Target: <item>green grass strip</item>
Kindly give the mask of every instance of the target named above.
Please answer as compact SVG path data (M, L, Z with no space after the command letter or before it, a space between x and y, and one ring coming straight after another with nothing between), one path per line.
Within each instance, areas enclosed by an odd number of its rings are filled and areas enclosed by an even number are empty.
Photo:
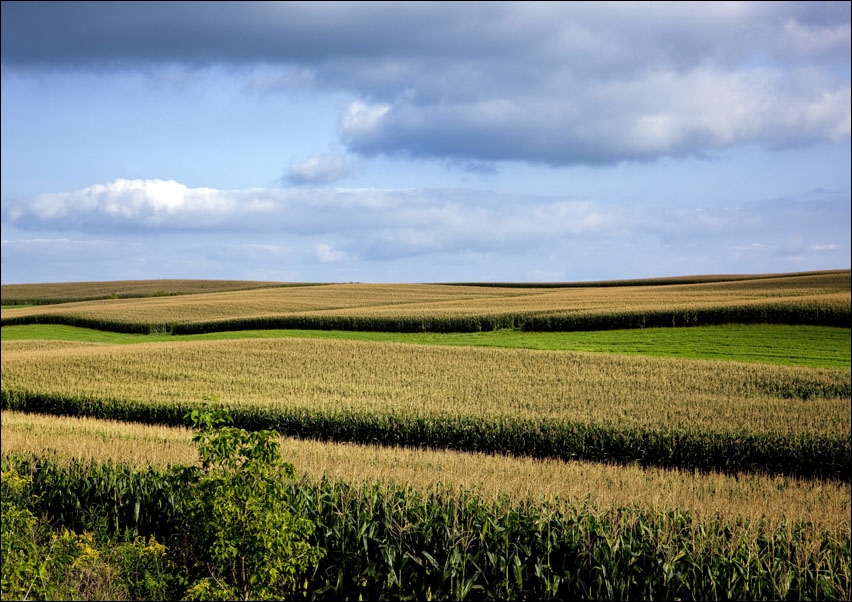
M399 333L359 331L298 330L248 330L189 335L151 334L125 334L61 325L34 324L2 327L0 334L3 340L37 339L130 344L169 341L296 337L409 343L435 345L493 347L575 351L697 359L723 360L812 367L845 368L852 366L852 329L838 327L774 325L769 324L701 326L685 328L663 328L570 332L534 332L507 330L467 333Z

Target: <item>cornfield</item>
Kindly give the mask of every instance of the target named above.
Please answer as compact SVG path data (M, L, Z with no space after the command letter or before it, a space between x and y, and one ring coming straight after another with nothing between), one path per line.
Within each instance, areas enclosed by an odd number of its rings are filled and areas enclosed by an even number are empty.
M278 430L285 460L294 462L301 477L288 485L295 510L316 524L312 543L328 551L305 583L309 598L480 599L654 598L845 599L852 597L852 534L850 530L852 443L852 375L845 369L521 349L432 346L393 342L289 338L281 339L181 340L127 345L62 341L3 340L1 397L3 470L31 477L34 510L69 529L86 530L97 515L114 531L168 539L181 530L175 508L181 493L173 477L178 467L196 463L185 415L215 395L230 412L237 428ZM52 323L124 332L181 334L251 329L298 328L418 332L472 332L502 328L561 331L736 323L850 326L850 271L799 274L703 277L618 282L534 285L285 285L273 283L167 281L2 287L3 304L55 304L2 309L1 325Z
M117 299L3 310L0 325L51 323L133 333L168 332L180 334L236 330L282 328L360 330L411 332L469 332L507 328L544 331L593 330L663 326L687 326L727 323L775 323L848 326L850 318L850 272L831 272L799 276L660 286L562 288L558 289L436 285L370 285L348 284L263 289L244 291L136 299Z
M40 342L14 341L2 342L3 408L172 424L180 424L192 401L215 393L229 406L242 427L273 428L289 435L330 440L421 446L566 459L583 459L702 469L751 470L843 478L850 458L850 374L840 370L524 350L459 348L310 339L251 339L134 345L81 344L53 349Z
M437 489L469 492L491 501L507 496L518 504L534 504L545 499L554 504L603 510L619 507L636 507L653 513L681 509L702 520L720 517L734 522L739 517L756 523L762 521L774 528L789 522L810 521L815 527L835 533L849 532L852 494L848 483L750 474L734 475L577 461L566 461L456 451L345 443L335 443L280 437L281 455L296 466L303 477L313 483L327 480L355 485L378 483L404 485L427 495ZM62 465L77 460L118 463L137 468L196 464L197 454L190 440L192 432L187 428L73 417L65 417L3 411L0 439L5 454L52 456Z
M303 479L292 485L291 500L302 516L321 526L314 532L315 543L328 551L307 581L308 596L356 600L367 598L514 599L681 598L706 600L725 599L847 599L850 591L850 535L826 532L805 521L773 527L740 519L734 522L718 518L700 521L685 511L651 512L633 508L615 508L600 512L592 508L555 506L549 503L518 504L507 498L489 502L473 494L437 491L427 494L400 485L355 485L324 480L314 484ZM62 465L49 458L5 456L4 467L32 477L39 507L47 509L63 524L85 530L87 509L97 508L109 524L167 538L181 526L173 522L172 500L179 496L167 471L78 461Z

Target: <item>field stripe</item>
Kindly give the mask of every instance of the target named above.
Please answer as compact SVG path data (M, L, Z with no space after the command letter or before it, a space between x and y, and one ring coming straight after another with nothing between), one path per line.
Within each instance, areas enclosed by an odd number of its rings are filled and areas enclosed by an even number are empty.
M296 330L257 330L197 335L138 335L115 333L62 325L28 325L3 327L0 331L3 340L55 340L129 344L194 340L216 340L254 338L309 338L411 343L428 345L489 347L592 352L644 356L687 358L833 368L849 368L852 364L852 329L842 328L759 324L755 325L726 325L683 328L601 331L566 333L545 333L508 330L473 333L393 333L346 331Z
M565 460L579 460L731 473L746 472L852 482L848 468L852 463L852 445L847 437L819 435L781 436L631 428L547 420L489 420L484 418L399 416L380 414L299 409L270 409L229 407L235 426L252 430L273 429L284 435L321 441L362 443L419 448L427 448ZM167 405L123 400L91 399L3 389L0 393L0 409L17 411L177 426L186 425L184 415L200 405L178 403Z

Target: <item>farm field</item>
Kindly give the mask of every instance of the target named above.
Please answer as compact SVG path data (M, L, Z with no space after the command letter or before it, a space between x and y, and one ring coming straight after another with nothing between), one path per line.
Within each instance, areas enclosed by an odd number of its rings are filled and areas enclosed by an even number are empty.
M364 331L284 330L279 329L223 332L194 335L151 334L147 335L116 333L63 325L34 324L1 327L2 340L53 340L127 344L251 338L318 338L439 345L536 349L556 351L578 351L733 361L834 368L850 367L852 331L844 328L813 326L791 326L779 324L732 324L683 328L656 328L563 333L504 330L470 333L393 333Z
M97 299L153 297L253 289L261 288L290 286L291 284L274 282L218 280L149 280L147 281L119 281L1 285L0 290L0 297L4 306L55 304Z
M0 298L5 306L53 304L87 300L114 298L131 298L245 290L261 288L277 288L289 286L314 286L309 283L295 283L260 281L218 280L140 280L60 283L14 284L0 286ZM466 284L450 283L454 286L496 286L500 288L547 288L621 286L645 286L733 281L783 277L809 276L816 273L804 273L786 274L693 276L651 279L590 282L541 283L472 283Z
M546 499L569 505L586 505L599 509L634 506L653 511L687 510L697 518L708 519L718 514L734 522L738 516L756 523L765 518L774 528L784 521L809 521L819 528L839 534L849 529L852 506L852 491L847 483L744 474L736 477L721 474L580 462L568 462L486 454L313 441L281 437L281 454L297 466L302 477L317 482L325 478L353 483L400 483L426 494L438 487L456 491L471 491L491 501L507 495L519 503L534 503ZM110 460L138 467L197 464L198 459L190 429L86 418L52 416L3 411L2 446L6 453L38 455L48 453L67 463L74 458L105 462Z
M227 406L271 413L298 410L405 417L568 421L624 427L650 427L663 424L673 428L749 434L849 436L850 410L848 402L851 381L848 371L810 368L564 352L436 346L296 338L290 339L241 339L131 345L28 341L2 341L3 392L30 391L49 396L167 406L216 394Z
M621 287L535 288L433 285L382 285L338 284L134 299L118 299L7 309L0 311L1 326L36 323L55 323L123 332L191 334L211 331L286 328L391 331L465 332L510 328L545 331L587 330L728 323L783 323L847 327L852 286L849 270L783 277L689 284Z
M290 494L318 526L317 542L331 551L318 567L309 591L371 597L415 595L428 587L454 598L490 591L496 597L632 597L848 599L850 592L850 466L852 462L852 375L850 369L850 275L848 271L753 277L690 277L663 282L566 287L443 285L312 285L208 293L199 285L178 295L112 299L10 308L2 309L2 448L4 467L29 476L41 500L77 529L89 528L79 508L96 502L115 525L126 524L143 534L167 535L171 513L164 470L199 462L184 415L213 402L229 409L236 428L277 430L283 456L299 474Z

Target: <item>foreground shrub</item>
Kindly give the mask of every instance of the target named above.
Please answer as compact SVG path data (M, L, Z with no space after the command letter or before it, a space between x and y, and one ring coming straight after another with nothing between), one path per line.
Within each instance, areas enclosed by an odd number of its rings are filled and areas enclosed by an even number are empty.
M304 575L323 556L323 551L308 542L314 528L313 523L301 517L292 505L290 483L295 477L294 466L281 460L275 431L250 431L222 425L232 420L225 411L194 410L188 416L199 430L193 438L198 447L202 466L178 470L179 487L186 492L178 504L180 523L186 527L177 551L198 577L187 591L187 599L257 600L282 598L294 592L299 585L305 586Z
M0 550L2 550L2 599L22 599L26 598L38 573L39 551L36 542L36 518L27 506L31 495L29 490L33 479L28 476L22 476L12 467L7 468L4 464L2 471L2 488L0 493L2 502L2 529L0 533Z
M2 470L2 580L0 596L3 600L55 600L72 599L95 600L123 599L142 600L170 600L169 584L174 580L165 553L166 548L152 537L148 540L123 536L109 537L102 529L104 522L93 521L92 526L99 528L99 532L85 531L80 534L66 528L51 530L50 521L38 518L31 510L37 498L31 493L32 477L20 475L14 466L10 465Z

